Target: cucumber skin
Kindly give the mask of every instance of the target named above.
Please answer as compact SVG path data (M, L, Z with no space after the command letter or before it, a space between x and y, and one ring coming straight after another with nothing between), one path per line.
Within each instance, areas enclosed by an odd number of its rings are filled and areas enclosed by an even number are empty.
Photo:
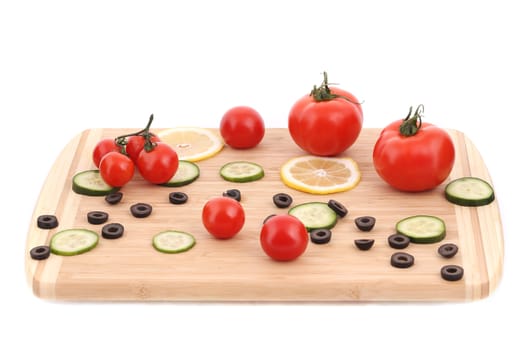
M179 166L180 168L180 164L184 162L187 163L191 164L191 166L194 166L197 170L197 176L193 178L191 178L185 181L173 182L168 182L161 184L159 184L159 186L168 187L181 187L189 184L197 180L200 176L200 169L197 165L192 162L183 160L179 160Z
M92 190L82 186L76 184L75 179L77 176L87 172L90 172L99 173L99 170L86 170L75 174L73 177L72 182L72 189L75 193L83 195L92 196L103 196L120 191L120 187L112 187L111 189L105 190Z
M55 233L51 239L50 245L50 249L53 254L63 256L72 256L82 254L91 250L97 246L99 241L99 236L94 231L83 229L68 229ZM53 242L56 236L63 232L70 231L72 230L79 231L85 231L95 235L97 238L94 244L85 248L79 250L74 252L65 252L58 250L56 250L53 246Z
M427 244L436 243L442 241L446 236L446 227L445 222L441 219L435 216L425 215L415 215L413 216L407 217L399 221L396 225L396 233L403 235L409 238L412 243ZM398 229L398 227L400 223L406 220L415 217L428 217L439 220L443 225L444 229L443 231L440 235L432 237L422 237L424 238L414 237L410 236Z
M305 226L308 232L309 232L316 229L331 229L336 226L337 222L337 214L332 209L328 207L327 203L321 202L307 202L309 203L305 203L297 205L291 208L288 212L288 214L298 218L299 219L297 216L293 215L293 210L302 206L312 205L313 204L315 205L320 204L324 205L334 213L335 220L329 225L323 226L310 227L305 224Z

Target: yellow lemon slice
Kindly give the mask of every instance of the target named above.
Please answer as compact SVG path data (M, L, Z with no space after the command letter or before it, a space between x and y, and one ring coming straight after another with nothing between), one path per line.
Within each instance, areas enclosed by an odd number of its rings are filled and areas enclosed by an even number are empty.
M299 191L315 194L327 194L346 191L355 187L359 182L361 178L361 174L357 164L352 158L338 158L311 156L301 156L303 157L292 158L283 165L280 172L282 181L288 186Z
M224 145L223 141L218 134L208 129L193 127L178 127L176 128L166 129L157 133L157 135L161 140L174 148L178 155L180 160L183 160L195 162L209 158L221 151Z

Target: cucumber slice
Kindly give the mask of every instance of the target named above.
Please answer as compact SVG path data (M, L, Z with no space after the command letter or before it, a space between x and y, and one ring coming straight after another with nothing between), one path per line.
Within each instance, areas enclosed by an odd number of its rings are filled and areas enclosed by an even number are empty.
M94 248L98 244L99 236L93 231L85 229L67 229L54 234L50 242L50 248L52 253L64 256L70 256L84 253Z
M111 193L117 192L119 188L111 186L104 182L104 181L100 174L99 170L87 170L75 174L72 180L72 190L79 194L93 196L104 196Z
M161 232L155 235L152 240L153 247L157 250L164 253L178 253L186 251L192 248L196 244L195 238L190 234L185 232L170 230Z
M167 182L160 185L170 187L179 187L190 184L198 178L200 174L200 169L195 163L188 161L183 160L179 160L178 168L174 176Z
M487 182L479 178L473 177L464 177L451 181L445 188L445 196L447 200L455 204L463 206L481 206L489 204L495 199L494 191L491 185Z
M397 233L407 236L411 242L418 243L433 243L438 242L444 239L446 234L446 229L444 221L438 217L427 215L417 215L405 218L396 223L396 229Z
M299 219L305 226L308 231L311 231L317 229L331 229L337 224L337 213L329 207L327 203L317 202L310 202L308 203L300 204L290 209L288 213Z
M228 163L221 167L220 171L220 175L226 180L232 182L248 182L255 181L260 179L264 176L264 172L263 168L259 165L255 163L244 161L236 161Z

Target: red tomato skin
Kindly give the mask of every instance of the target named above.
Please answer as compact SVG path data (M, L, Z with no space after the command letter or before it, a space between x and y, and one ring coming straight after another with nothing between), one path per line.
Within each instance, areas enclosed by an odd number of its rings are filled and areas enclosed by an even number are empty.
M144 179L149 182L155 184L161 184L165 183L171 179L177 170L179 165L178 156L171 146L162 142L157 142L153 150L148 152L144 149L140 152L136 162L137 168Z
M207 201L202 210L202 221L207 231L216 238L221 239L230 239L239 233L244 225L245 219L245 214L242 205L237 201L231 198L225 197L216 197Z
M95 147L92 154L92 158L93 162L98 169L99 167L101 159L108 153L111 152L119 152L120 150L120 146L116 144L114 139L107 138L99 141Z
M255 109L245 106L238 106L232 108L225 113L220 122L220 132L226 144L235 149L248 149L257 146L263 139L265 132L265 127L263 119Z
M327 101L316 102L313 97L309 95L305 95L294 104L290 111L288 121L288 126L290 134L295 143L305 151L311 154L319 156L334 156L340 154L354 144L362 130L363 118L360 105L346 100L342 98L337 98ZM338 93L344 96L346 96L342 93ZM334 89L331 90L335 93Z
M268 256L277 261L290 261L296 259L304 253L308 245L309 237L308 233L304 225L299 219L287 214L281 214L273 217L266 222L263 226L260 233L260 244L263 250Z
M126 148L126 152L130 158L133 162L137 162L138 156L144 147L145 141L144 137L140 135L133 135L135 136L131 136L127 139ZM162 141L157 136L152 134L150 140L153 142L157 142Z
M133 161L123 154L118 152L110 152L104 156L100 162L100 172L101 176L105 182L109 185L113 187L121 187L128 183L132 178L134 174L134 165Z
M454 164L455 156L454 144L448 133L444 130L429 123L423 123L418 132L412 136L405 136L399 133L400 120L390 124L382 131L375 145L373 152L373 161L376 171L381 178L393 187L399 190L409 192L420 192L430 190L440 185L449 175Z

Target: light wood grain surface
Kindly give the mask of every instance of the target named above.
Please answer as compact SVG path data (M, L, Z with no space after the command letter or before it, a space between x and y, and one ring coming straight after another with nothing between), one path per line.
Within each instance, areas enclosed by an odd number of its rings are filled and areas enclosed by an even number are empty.
M503 235L497 200L489 205L477 208L460 207L447 202L443 195L444 184L429 192L413 194L398 192L387 185L376 175L372 162L372 150L380 129L364 129L355 145L343 155L356 159L362 172L361 183L354 190L332 195L311 195L287 188L280 180L279 168L289 158L304 154L292 141L286 129L268 129L263 142L253 150L234 150L226 147L215 157L198 162L202 174L195 183L176 189L188 193L189 202L176 206L169 203L168 195L173 189L148 184L138 176L123 189L124 197L121 203L115 206L108 205L103 198L78 195L71 190L71 179L76 172L93 168L90 151L102 137L113 137L129 131L125 129L90 129L76 136L64 149L52 168L39 196L29 228L26 247L26 272L28 283L36 296L47 299L72 300L209 300L232 301L426 301L476 300L488 296L498 285L503 266ZM259 244L259 234L263 219L270 214L286 213L286 209L277 209L272 202L272 195L278 192L288 192L294 199L294 204L335 199L347 206L349 215L337 223L330 243L326 245L309 244L305 253L297 260L285 263L273 261L264 254ZM85 216L91 209L109 212L109 222L119 222L125 226L124 236L116 240L101 239L97 247L88 253L72 257L50 256L48 260L38 261L29 258L29 250L35 246L49 243L51 236L62 229L87 228L100 232L101 227L89 224ZM411 244L405 251L415 256L415 265L407 270L390 267L390 257L395 251L387 245L387 237L394 232L394 224L403 217L417 214L426 214L440 216L447 224L447 236L442 243L423 245ZM209 199L231 188L240 188L247 221L243 230L232 240L217 240L207 233L200 219L203 205ZM478 151L463 132L449 130L456 146L456 162L449 180L462 176L477 176L491 182L489 174ZM190 232L196 237L197 245L188 252L173 255L159 253L151 247L152 235L168 228ZM265 170L265 177L257 182L240 184L226 182L218 174L220 166L232 160L250 160L261 164ZM440 276L440 268L448 263L464 266L465 276L460 282L446 282ZM370 214L378 219L374 231L367 233L359 232L353 222L354 217ZM144 220L131 217L129 207L138 201L153 204L153 214ZM60 224L56 229L42 230L37 227L36 218L43 214L56 214ZM460 252L451 260L438 256L437 247L444 242L457 243ZM360 251L352 245L356 238L373 238L376 242L370 251Z

